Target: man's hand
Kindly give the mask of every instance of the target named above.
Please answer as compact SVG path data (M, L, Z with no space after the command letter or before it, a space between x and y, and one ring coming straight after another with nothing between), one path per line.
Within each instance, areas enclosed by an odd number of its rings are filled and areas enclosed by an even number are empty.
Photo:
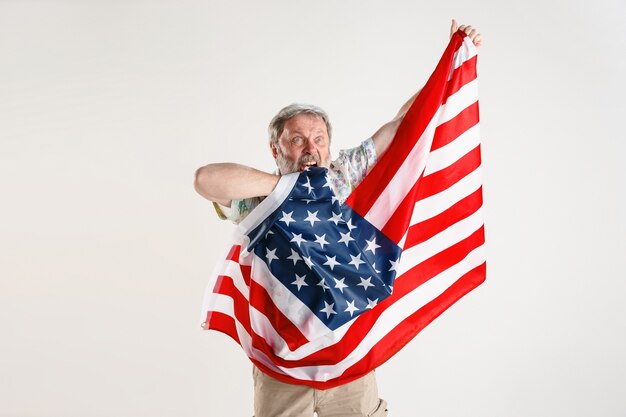
M482 43L482 38L480 33L476 29L469 25L464 25L458 26L458 25L455 19L452 19L452 22L450 30L450 38L459 29L465 32L475 45L477 50L480 50Z

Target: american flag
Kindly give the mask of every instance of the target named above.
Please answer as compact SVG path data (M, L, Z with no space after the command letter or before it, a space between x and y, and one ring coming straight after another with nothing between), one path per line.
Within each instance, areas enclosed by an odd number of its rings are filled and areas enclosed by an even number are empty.
M206 292L203 308L203 328L222 331L239 343L252 362L264 372L285 382L326 389L346 383L363 376L389 359L446 309L485 280L486 269L482 208L482 189L476 63L476 51L472 41L459 30L452 38L435 70L405 116L390 147L346 201L340 205L332 190L326 169L314 168L281 177L276 189L238 225L224 261L217 266Z

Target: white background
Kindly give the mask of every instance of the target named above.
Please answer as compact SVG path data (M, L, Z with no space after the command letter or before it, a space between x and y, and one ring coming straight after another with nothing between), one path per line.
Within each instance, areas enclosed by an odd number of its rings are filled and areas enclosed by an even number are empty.
M270 171L274 165L267 147L266 125L279 108L296 100L325 107L334 123L333 152L355 145L392 117L403 102L427 80L447 43L450 18L476 25L485 36L479 62L486 234L488 249L488 281L447 311L377 372L381 394L390 404L391 416L520 416L626 416L626 304L626 204L624 156L626 6L622 0L504 2L492 0L436 2L400 1L69 1L0 0L0 417L183 416L250 416L252 412L251 365L235 343L220 333L199 330L201 300L209 274L232 226L217 219L209 203L193 192L194 169L209 162L235 161Z

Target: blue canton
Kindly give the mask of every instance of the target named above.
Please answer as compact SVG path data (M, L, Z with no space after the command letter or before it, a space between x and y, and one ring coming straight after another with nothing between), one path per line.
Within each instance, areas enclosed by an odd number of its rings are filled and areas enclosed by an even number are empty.
M289 196L278 209L271 214L258 226L247 234L250 239L248 251L252 251L268 265L271 272L280 282L309 308L325 325L334 330L371 308L391 294L401 251L400 247L350 208L347 204L341 204L333 192L326 168L313 167L302 172Z

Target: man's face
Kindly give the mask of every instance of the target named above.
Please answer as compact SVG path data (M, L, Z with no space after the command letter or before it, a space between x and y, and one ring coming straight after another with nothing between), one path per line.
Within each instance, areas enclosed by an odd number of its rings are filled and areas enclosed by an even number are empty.
M311 166L330 167L330 150L329 146L330 142L327 131L326 125L320 117L306 113L297 115L285 122L284 129L278 140L278 146L270 144L271 150L281 174L286 174L294 172L303 171L306 167Z

